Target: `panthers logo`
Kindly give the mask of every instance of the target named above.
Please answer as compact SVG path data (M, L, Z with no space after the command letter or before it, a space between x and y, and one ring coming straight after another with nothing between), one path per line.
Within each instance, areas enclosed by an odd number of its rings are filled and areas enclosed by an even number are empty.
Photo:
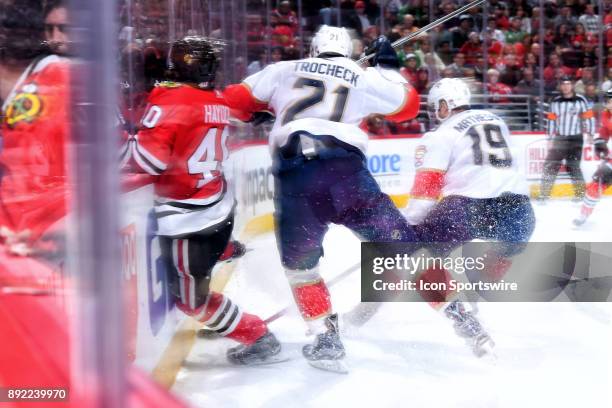
M40 114L42 110L42 101L36 92L37 90L35 85L31 84L23 87L23 90L15 96L6 110L5 121L8 126L12 128L21 122L32 123Z

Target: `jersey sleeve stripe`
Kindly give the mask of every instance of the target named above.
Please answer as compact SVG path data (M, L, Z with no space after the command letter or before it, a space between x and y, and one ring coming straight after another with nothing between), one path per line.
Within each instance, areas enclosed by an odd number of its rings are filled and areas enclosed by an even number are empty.
M138 136L136 136L136 150L142 155L157 168L161 170L162 171L166 170L167 166L167 164L160 160L152 154L143 146L138 141Z
M138 143L134 143L134 147L132 150L132 155L137 164L144 170L148 173L152 175L160 175L165 169L165 165L163 169L157 166L149 160L147 156L143 155L141 150L141 146L138 145Z

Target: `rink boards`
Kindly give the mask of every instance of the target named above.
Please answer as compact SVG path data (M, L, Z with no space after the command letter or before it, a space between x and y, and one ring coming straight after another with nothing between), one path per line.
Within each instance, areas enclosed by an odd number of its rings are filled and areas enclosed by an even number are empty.
M129 308L127 318L130 356L138 366L154 374L155 378L165 386L170 387L181 364L195 340L195 325L192 321L184 319L173 306L167 288L165 275L154 230L154 222L150 211L153 200L153 186L149 184L125 194L122 204L123 225L122 230L123 265ZM234 149L225 168L230 187L234 192L238 203L234 236L246 240L255 235L270 231L274 228L272 220L274 183L271 171L271 159L267 143L263 141ZM414 173L414 153L420 139L417 135L371 139L368 149L368 166L385 192L392 196L398 206L405 206L408 200ZM513 134L512 153L529 183L533 194L537 192L546 152L546 138L540 133ZM586 181L590 179L598 164L590 145L584 147L582 167ZM571 194L570 180L562 170L553 191L553 196L562 197ZM212 285L221 289L231 274L231 264L218 266Z

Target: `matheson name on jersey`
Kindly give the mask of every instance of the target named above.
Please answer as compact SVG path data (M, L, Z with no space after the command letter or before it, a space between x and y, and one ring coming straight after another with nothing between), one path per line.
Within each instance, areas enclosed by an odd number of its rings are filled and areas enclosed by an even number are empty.
M210 123L216 123L229 124L230 111L228 107L223 105L204 105L205 115L205 122Z
M498 117L491 114L485 113L487 114L474 114L460 121L460 122L453 126L453 129L459 132L463 132L468 130L474 125L479 123L499 120Z
M357 86L357 81L360 75L349 69L343 66L335 64L314 62L305 61L305 62L300 61L295 64L295 72L316 73L342 79L354 86Z

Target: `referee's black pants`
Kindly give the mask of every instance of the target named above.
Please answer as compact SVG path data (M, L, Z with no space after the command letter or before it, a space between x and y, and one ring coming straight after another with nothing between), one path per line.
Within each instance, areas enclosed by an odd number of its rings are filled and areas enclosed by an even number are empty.
M576 198L583 198L585 190L585 181L580 167L583 144L583 135L574 135L572 136L556 136L553 140L552 146L548 151L544 165L540 193L540 197L546 199L550 197L551 190L560 167L564 160L567 169L571 177Z

